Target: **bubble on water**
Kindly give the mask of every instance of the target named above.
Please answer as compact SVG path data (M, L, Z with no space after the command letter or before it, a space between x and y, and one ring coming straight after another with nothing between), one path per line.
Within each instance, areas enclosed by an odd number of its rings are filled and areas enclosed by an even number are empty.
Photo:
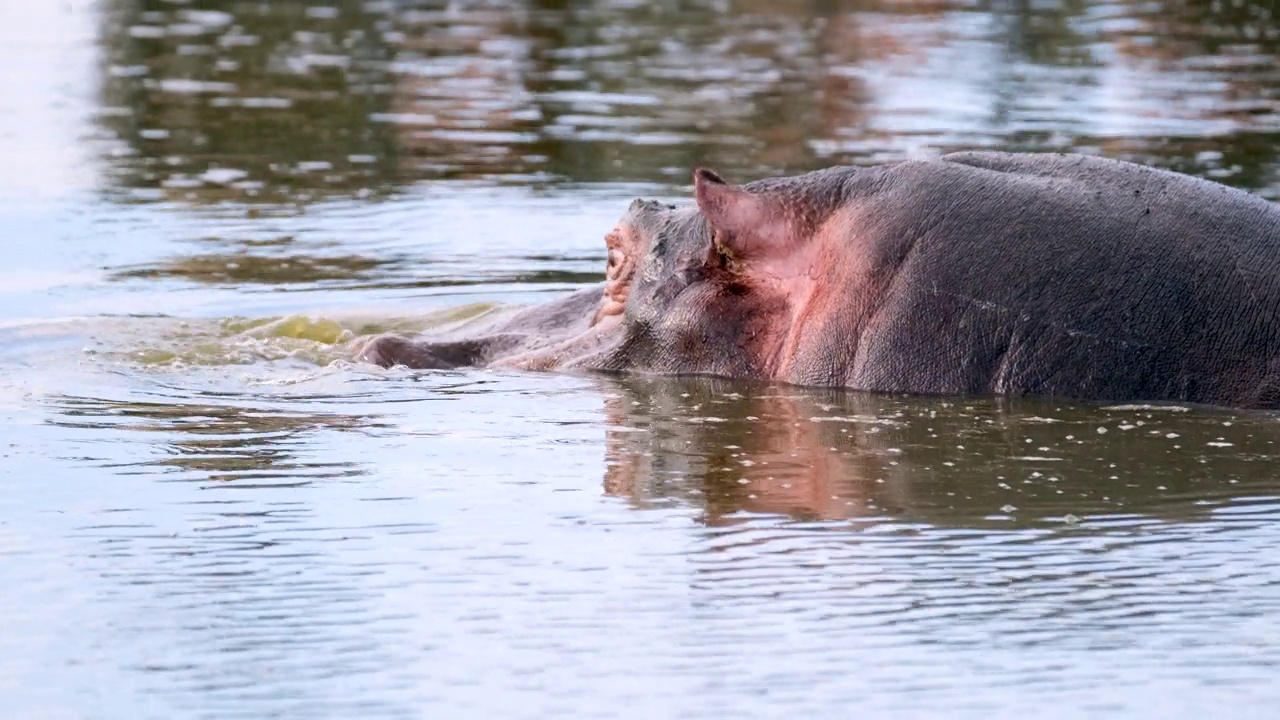
M1185 406L1165 405L1143 404L1121 404L1102 408L1103 410L1112 411L1158 411L1177 412L1182 413L1189 412L1191 408Z
M198 177L205 182L216 184L229 184L247 177L248 173L243 170L231 168L211 168Z
M163 92L175 94L208 94L212 93L227 94L234 94L239 90L235 84L226 82L202 81L187 79L171 79L161 80L158 84L159 89Z
M228 25L232 23L235 17L229 13L212 10L186 10L181 14L188 22L209 27L220 27Z
M150 25L135 25L129 28L128 33L131 37L142 39L151 39L162 38L166 35L164 28Z

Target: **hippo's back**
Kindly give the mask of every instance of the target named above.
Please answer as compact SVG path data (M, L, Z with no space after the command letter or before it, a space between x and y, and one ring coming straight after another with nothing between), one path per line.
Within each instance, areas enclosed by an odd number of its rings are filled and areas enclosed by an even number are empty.
M903 245L898 269L877 311L860 337L848 384L869 389L951 393L1033 394L1114 400L1149 399L1245 406L1280 406L1280 208L1256 196L1197 178L1116 161L1082 156L962 153L892 168L870 205L882 216L877 232Z

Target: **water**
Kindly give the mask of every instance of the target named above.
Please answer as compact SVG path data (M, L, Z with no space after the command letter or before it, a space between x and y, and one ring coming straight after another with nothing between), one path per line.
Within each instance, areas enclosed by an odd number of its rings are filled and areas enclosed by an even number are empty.
M737 383L486 372L405 373L352 364L344 342L365 331L418 329L500 306L538 301L603 277L604 235L634 196L687 197L688 168L704 162L738 181L841 163L864 164L976 147L1097 153L1192 172L1280 199L1280 39L1272 2L601 2L184 2L153 0L2 1L0 35L0 483L0 696L10 717L679 717L980 716L1269 717L1280 698L1279 426L1272 415L1211 409L888 397Z

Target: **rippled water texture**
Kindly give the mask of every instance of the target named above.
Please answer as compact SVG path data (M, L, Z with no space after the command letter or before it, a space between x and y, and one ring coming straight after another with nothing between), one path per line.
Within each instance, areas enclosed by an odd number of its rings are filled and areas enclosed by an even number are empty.
M0 699L11 718L1080 717L1272 717L1280 701L1280 426L1273 415L1189 408L882 397L708 380L663 380L482 372L408 373L352 364L345 343L362 332L421 329L555 296L603 277L605 233L636 195L685 198L689 167L705 162L738 181L841 163L864 164L976 147L1097 153L1200 174L1280 200L1280 38L1274 2L772 2L185 2L174 0L0 1L0 484Z

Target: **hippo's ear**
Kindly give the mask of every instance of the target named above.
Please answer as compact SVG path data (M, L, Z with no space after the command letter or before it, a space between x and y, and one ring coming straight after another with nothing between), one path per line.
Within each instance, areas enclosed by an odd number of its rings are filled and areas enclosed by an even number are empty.
M714 231L714 240L719 250L733 256L756 255L778 244L781 238L774 237L779 229L778 214L768 200L741 187L731 185L714 172L705 168L697 168L694 173L695 195L698 207Z
M758 198L747 191L729 184L713 171L705 168L697 168L694 173L695 194L698 206L704 216L721 238L743 235L758 226L765 218L764 208Z

